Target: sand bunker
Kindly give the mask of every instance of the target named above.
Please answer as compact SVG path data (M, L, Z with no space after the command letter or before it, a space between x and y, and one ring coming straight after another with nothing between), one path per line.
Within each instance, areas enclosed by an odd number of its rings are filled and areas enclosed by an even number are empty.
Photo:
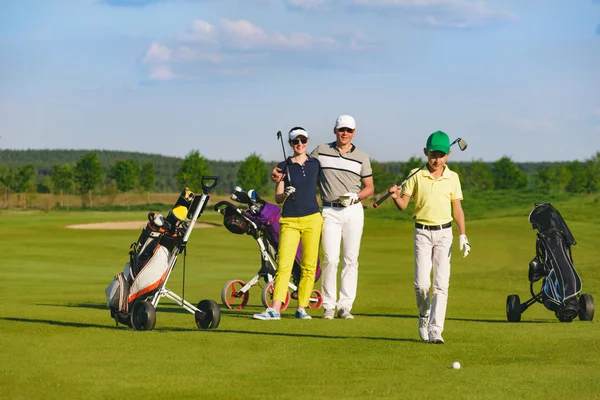
M140 230L146 226L147 221L120 221L116 222L112 222L92 223L85 224L67 225L66 228L71 229L80 229L103 230ZM196 222L194 228L208 228L217 226L217 225L205 223Z

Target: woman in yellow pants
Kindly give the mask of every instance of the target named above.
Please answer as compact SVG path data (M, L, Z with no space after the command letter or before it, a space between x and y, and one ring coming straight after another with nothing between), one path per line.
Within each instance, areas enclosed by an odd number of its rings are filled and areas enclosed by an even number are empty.
M318 160L306 154L308 139L308 133L301 126L290 129L289 136L289 143L295 151L293 155L278 165L285 174L284 178L276 184L275 200L279 204L283 203L280 221L280 229L278 253L278 267L275 278L273 300L273 306L258 314L254 314L253 318L263 320L279 320L281 306L286 297L295 257L300 240L302 240L301 275L298 290L298 307L295 313L295 318L304 319L311 319L306 310L310 300L310 295L313 289L317 263L323 219L321 215L317 201L317 183L320 172L320 165Z

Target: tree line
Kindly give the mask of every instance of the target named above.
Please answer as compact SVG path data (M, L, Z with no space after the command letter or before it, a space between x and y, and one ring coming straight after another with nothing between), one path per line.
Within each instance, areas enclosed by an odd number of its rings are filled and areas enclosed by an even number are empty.
M139 153L63 150L0 150L0 188L4 194L6 205L8 196L14 192L26 208L27 193L55 193L58 197L58 203L62 207L64 194L80 194L83 207L93 207L93 195L114 191L124 194L127 203L127 194L134 191L146 194L148 203L150 192L178 192L184 186L197 192L201 192L201 177L207 175L215 175L221 177L217 193L230 193L236 184L246 189L254 188L260 192L270 193L273 189L269 175L276 162L267 162L254 152L241 162L209 161L197 151L191 151L184 159ZM478 190L531 189L555 192L592 193L600 191L600 151L587 160L557 163L534 163L518 164L506 156L492 163L478 161L450 163L450 168L460 174L463 190ZM372 162L374 182L377 193L384 193L391 185L401 182L413 169L423 165L424 160L412 156L407 162Z

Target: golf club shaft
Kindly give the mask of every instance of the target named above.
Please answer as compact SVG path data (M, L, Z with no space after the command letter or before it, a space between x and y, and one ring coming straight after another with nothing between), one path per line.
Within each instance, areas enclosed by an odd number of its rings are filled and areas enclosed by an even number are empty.
M284 161L286 166L286 175L291 186L292 181L290 176L287 159L285 148L281 131L280 132L279 130L277 135L281 141L282 149L284 157Z
M465 150L467 146L466 142L461 138L456 138L450 145L451 148L454 144L459 143L459 146L462 152ZM389 192L373 204L373 207L376 208L389 197L393 194L392 193L388 191ZM396 186L398 186L402 187L412 176L422 169L427 165L427 162L424 164L418 169L412 173L401 183Z
M393 194L392 193L388 191L385 195L373 204L373 207L376 208L382 203L389 197ZM424 168L427 164L426 163L412 173L401 183L396 186L402 187L412 176L413 176L418 172Z

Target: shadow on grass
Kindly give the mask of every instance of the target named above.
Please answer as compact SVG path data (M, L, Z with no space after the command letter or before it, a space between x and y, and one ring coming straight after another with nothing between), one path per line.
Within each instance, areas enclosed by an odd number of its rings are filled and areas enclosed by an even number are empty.
M326 335L316 334L291 333L277 332L266 332L239 330L218 330L206 330L202 332L217 334L230 334L253 335L265 336L286 337L299 338L297 337L323 339L352 339L369 340L386 341L423 343L419 340L410 338L393 338L383 337L361 336ZM0 320L24 323L43 324L66 327L79 328L97 328L115 330L133 330L122 325L118 326L114 326L53 320L45 319L14 318L8 317L0 317ZM163 332L186 332L197 331L200 329L194 328L178 328L161 327L153 329L154 331Z
M353 339L370 340L385 341L404 342L425 343L420 340L409 338L395 338L383 337L361 336L324 335L318 334L291 333L275 332L262 332L239 330L224 330L218 329L209 331L212 334L219 334L228 333L248 335L261 335L265 336L288 337L298 338L299 337L305 338L328 339Z
M250 318L257 311L265 308L260 305L246 305L243 310L228 309L220 305L221 309L221 314L228 317L239 318ZM105 303L57 304L38 304L37 305L45 306L83 308L109 311ZM417 316L413 314L392 314L370 313L354 313L355 316L366 317L392 318L409 319L417 319ZM166 303L158 306L157 313L161 313L190 314L187 310L183 309L180 305L172 303ZM465 318L446 318L446 320L466 322L485 323L499 323L514 324L503 319L487 319ZM552 323L557 322L553 319L536 319L534 320L521 320L518 324L539 324ZM293 315L282 315L282 318L293 318ZM313 314L320 310L312 311Z
M42 306L58 307L79 308L101 310L110 311L105 303L90 303L68 304L59 304L38 303L35 305ZM221 313L226 315L237 316L244 315L249 316L253 315L256 311L265 309L264 307L259 305L248 305L244 307L244 309L251 310L256 310L254 311L245 312L240 310L227 309L220 305ZM179 304L169 303L159 304L157 308L157 313L163 312L174 313L189 314L189 312L182 308Z
M504 319L486 319L464 318L446 318L446 320L466 322L487 323L499 323L514 324ZM413 319L417 319L417 315L395 314L381 314L365 313L363 314L355 313L354 316L372 317L395 318ZM524 324L531 323L537 324L544 323L551 323L555 321L549 319L547 320L522 320L518 323Z
M59 326L81 328L90 328L113 329L120 329L116 326L104 325L86 323L82 323L62 321L41 319L16 318L6 317L0 317L0 320L15 322L34 323L41 324L45 324Z

